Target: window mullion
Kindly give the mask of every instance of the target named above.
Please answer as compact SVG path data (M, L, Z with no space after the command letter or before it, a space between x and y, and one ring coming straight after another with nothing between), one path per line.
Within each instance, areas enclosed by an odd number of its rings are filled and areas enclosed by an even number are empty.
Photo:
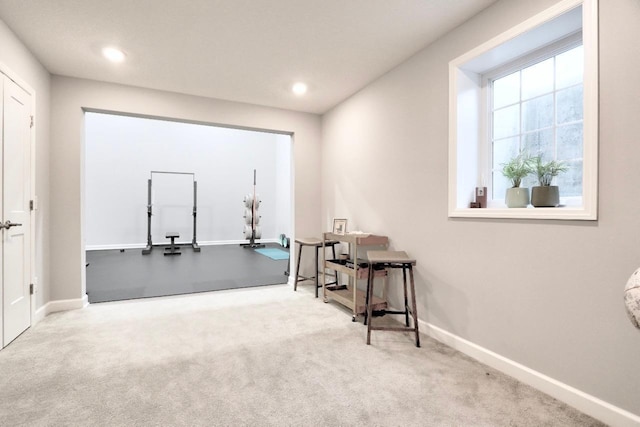
M557 119L557 68L557 56L554 56L553 65L554 63L553 72L553 90L554 88L553 97L553 128L552 132L553 150L553 160L558 160L558 152L557 129L558 124Z

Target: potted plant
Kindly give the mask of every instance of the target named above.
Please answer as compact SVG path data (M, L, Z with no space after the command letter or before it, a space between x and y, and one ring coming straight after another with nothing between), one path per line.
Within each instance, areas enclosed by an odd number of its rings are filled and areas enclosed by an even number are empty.
M553 178L563 172L567 171L568 167L564 161L552 160L548 162L543 162L541 156L538 156L533 159L533 169L538 179L540 185L532 187L531 198L531 204L536 207L557 207L559 204L559 187L551 185Z
M524 152L520 152L519 154L502 165L502 173L511 183L512 187L506 190L505 201L508 208L525 208L529 203L529 188L520 188L521 183L523 178L533 172L532 164L532 160L530 156Z

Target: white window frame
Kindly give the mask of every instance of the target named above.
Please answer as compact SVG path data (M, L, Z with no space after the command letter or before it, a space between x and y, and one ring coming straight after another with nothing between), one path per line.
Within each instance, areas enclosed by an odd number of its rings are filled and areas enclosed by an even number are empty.
M449 128L449 217L542 219L597 220L598 114L598 25L597 0L564 0L450 62L449 67L450 95ZM582 43L584 47L583 111L583 193L581 205L552 208L509 208L503 207L469 208L469 203L474 200L475 188L485 186L484 176L490 169L483 166L490 164L488 142L488 106L483 92L486 88L482 76L493 68L498 68L516 60L517 55L504 61L502 48L509 45L517 50L521 39L532 34L544 25L567 16L581 6L582 15ZM523 57L545 45L542 41L539 46L520 52ZM561 34L553 42L566 38L570 34ZM478 67L485 67L481 72L476 71Z

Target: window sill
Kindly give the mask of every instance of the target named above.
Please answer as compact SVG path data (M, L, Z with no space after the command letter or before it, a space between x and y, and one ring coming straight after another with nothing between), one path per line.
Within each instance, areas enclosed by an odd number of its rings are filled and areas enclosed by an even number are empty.
M500 219L528 219L551 220L597 220L597 215L587 209L580 207L535 208L532 207L528 208L459 208L450 210L448 217L453 218L477 218Z

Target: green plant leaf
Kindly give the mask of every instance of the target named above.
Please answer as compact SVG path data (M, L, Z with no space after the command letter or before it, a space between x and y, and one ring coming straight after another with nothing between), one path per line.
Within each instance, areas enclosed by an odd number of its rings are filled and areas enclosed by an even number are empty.
M512 187L516 188L520 186L523 178L532 173L534 169L533 168L532 158L528 153L521 151L518 155L509 160L508 162L501 164L502 168L502 174L511 181Z

